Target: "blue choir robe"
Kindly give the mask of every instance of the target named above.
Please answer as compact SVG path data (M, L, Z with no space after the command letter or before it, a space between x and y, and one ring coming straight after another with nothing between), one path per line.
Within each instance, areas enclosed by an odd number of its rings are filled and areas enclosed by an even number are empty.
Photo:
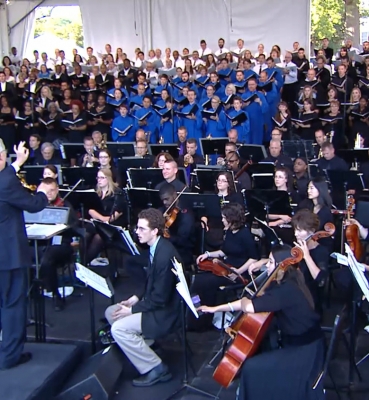
M204 96L201 97L199 103L201 105L202 109L206 103L209 102L210 107L206 107L208 110L211 106L211 100L213 96L212 97L208 97L205 92Z
M227 137L227 129L226 127L227 123L227 119L224 111L222 110L221 110L218 115L219 120L217 121L207 117L205 122L203 118L204 123L204 127L205 137L208 137L210 134L212 138L220 138ZM212 107L209 111L215 111Z
M173 91L172 86L169 84L165 84L167 85L158 85L155 89L153 95L156 96L161 96L162 89L163 90L167 90L170 96L172 95Z
M115 99L110 96L114 96L115 89L112 89L108 90L106 98L106 103L109 104L113 104L114 100ZM128 103L129 95L126 89L122 88L119 90L122 92L124 100L124 104L126 104Z
M272 85L272 89L271 90L266 92L265 95L266 100L268 104L268 114L265 114L266 131L266 135L264 138L265 141L269 141L270 139L271 132L272 128L272 118L276 113L278 109L278 104L280 100L280 97L279 92L277 88L277 86L273 81ZM269 84L269 82L263 83L258 82L258 86L262 89L262 88L265 84Z
M143 105L143 95L133 95L135 96L131 96L129 100L129 105L131 109L134 105L134 104L142 107ZM131 105L132 103L132 107Z
M253 77L256 78L258 78L258 74L257 74L251 69L247 70L245 70L243 71L245 79L247 80Z
M152 107L148 107L150 108L142 108L135 111L134 115L136 118L136 122L135 129L143 129L146 133L150 132L150 136L149 143L153 144L157 143L158 137L160 120L156 113ZM147 123L146 125L139 125L139 118L143 116L149 112L150 111L151 111L151 115L146 119Z
M163 139L162 140L162 143L174 143L177 139L177 131L179 127L178 122L178 118L173 117L175 118L171 119L171 118L167 121L163 121L160 117L159 138ZM162 110L160 110L160 113L164 114L169 110L166 108Z
M131 142L135 141L135 128L136 124L135 120L132 116L128 115L125 117L119 116L113 120L111 130L111 134L113 141L118 142ZM119 131L124 131L130 126L131 126L126 132L122 137Z
M173 88L173 97L177 98L182 96L182 93L180 89L178 88L179 87L181 88L185 87L185 86L195 91L196 95L198 94L198 90L196 86L191 82L187 81L187 83L181 80L175 84L178 86Z
M238 141L241 143L251 143L250 140L250 119L248 113L244 110L237 111L233 108L231 108L227 114L231 117L234 117L242 113L245 113L247 117L246 121L238 125L234 126L232 126L232 121L226 117L227 121L226 122L226 130L228 131L232 128L237 130L238 134Z
M242 96L242 100L246 100L254 94L256 94L261 101L261 105L253 101L244 109L248 112L250 119L250 133L251 131L250 140L250 144L262 144L264 139L264 125L267 118L269 114L269 107L264 94L260 92L256 91L257 92L246 91Z
M138 88L138 84L137 84L133 86L132 85L131 92L131 97L137 95ZM150 87L146 84L144 84L145 88L144 96L145 95L150 95L151 97L151 91Z
M186 117L179 117L177 116L179 126L184 126L187 130L188 133L187 138L195 138L199 143L199 139L203 137L202 126L203 128L203 122L201 112L201 106L199 106L199 109L196 114L196 119L189 119ZM185 113L190 111L195 103L191 104L193 105L189 104L187 105L182 108L181 112Z
M220 82L223 86L227 86L227 84L231 83L232 79L232 73L233 71L229 68L225 68L227 69L222 69L218 70L218 74ZM227 77L226 76L227 74L231 74Z
M157 98L153 100L156 107L154 108L158 109L162 109L166 108L166 101L164 100L160 97Z
M271 76L274 71L274 77L278 92L280 91L280 90L283 86L284 82L282 73L276 67L274 68L267 68L263 71L266 71L268 75L268 79Z
M225 86L221 84L220 84L218 88L218 89L215 90L214 95L215 95L219 97L220 97L224 94L225 88ZM210 83L205 86L208 87L210 85L214 86L217 84Z
M205 75L206 76L200 76L195 79L195 82L194 82L197 87L198 93L198 95L200 98L206 95L206 93L205 89L206 85L209 81L210 80L209 76Z
M112 107L114 111L114 118L120 116L119 108L121 104L126 104L127 99L121 99L118 101L115 99L110 98L110 102L109 103Z

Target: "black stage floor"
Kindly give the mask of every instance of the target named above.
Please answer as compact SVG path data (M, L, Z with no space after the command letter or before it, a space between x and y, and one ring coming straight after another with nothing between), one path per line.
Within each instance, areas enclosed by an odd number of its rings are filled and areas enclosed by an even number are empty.
M157 385L150 388L134 388L130 382L137 375L134 369L126 359L113 400L165 400L180 386L183 374L181 345L174 335L164 341L159 342L159 354L169 366L173 375L173 380L167 383ZM82 342L88 350L88 345L90 334L89 291L83 288L75 290L83 296L72 295L66 299L66 308L61 312L54 312L51 299L46 299L46 318L51 327L47 328L47 339L55 342L72 343ZM193 353L193 363L197 374L197 378L190 372L190 380L191 384L203 390L216 394L220 392L220 387L212 378L213 368L206 365L220 346L220 334L216 329L202 333L188 332L188 340ZM363 382L355 385L350 398L344 393L340 394L342 399L363 400L369 399L369 358L359 368L363 378ZM332 372L338 385L344 385L348 380L348 363L346 353L342 350L332 365ZM115 288L117 301L129 297L136 290L128 278L120 278ZM98 328L106 307L110 305L110 300L96 293L94 297L95 305L96 324ZM357 360L369 351L369 335L362 329L357 345ZM325 325L332 325L336 313L340 307L335 300L332 306L327 311ZM220 395L221 400L235 399L236 384L229 388L221 390ZM175 398L193 400L204 399L204 396L196 394L190 390L182 392ZM328 390L326 399L331 400L339 399L334 392ZM28 331L29 338L31 341L35 329L29 326ZM267 382L267 377L260 377L261 381ZM15 400L24 400L20 398Z

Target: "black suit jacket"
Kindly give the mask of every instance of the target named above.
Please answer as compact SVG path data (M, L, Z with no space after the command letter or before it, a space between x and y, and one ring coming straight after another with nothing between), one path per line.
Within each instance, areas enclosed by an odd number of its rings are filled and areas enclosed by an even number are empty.
M142 313L142 330L143 334L146 338L157 339L171 332L178 324L180 320L180 297L176 289L177 278L171 270L173 268L171 260L175 257L179 261L181 261L178 253L174 246L166 239L160 237L155 252L152 264L150 265L149 258L147 259L149 267L148 266L146 286L144 293L138 295L141 300L131 308L133 313Z
M33 212L31 213L39 212L47 206L48 202L47 198L44 193L37 193L34 195L29 194L22 186L19 180L16 176L14 168L11 165L0 172L0 240L1 244L0 249L0 270L10 270L29 267L32 259L31 250L29 246L24 223L23 211Z
M104 82L109 80L109 84L105 85L103 89L108 90L113 88L114 86L114 76L110 74L107 74L105 79L102 78L104 77L100 74L98 75L97 75L95 79L96 85L100 85Z
M0 87L0 96L3 95L5 95L9 102L13 103L15 100L17 95L15 87L12 83L7 82L5 85L5 90L2 90L1 84Z

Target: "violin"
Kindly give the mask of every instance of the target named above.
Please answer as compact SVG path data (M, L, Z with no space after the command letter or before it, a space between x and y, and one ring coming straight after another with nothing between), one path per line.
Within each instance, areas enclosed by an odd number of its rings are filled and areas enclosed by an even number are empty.
M210 260L209 259L201 261L198 265L198 268L203 271L208 271L213 273L214 275L228 278L229 275L234 274L235 274L242 284L247 285L248 281L241 275L236 272L238 271L233 270L231 265L227 264L216 258Z
M346 227L345 234L347 242L354 254L356 259L359 260L364 256L364 250L360 240L360 234L358 226L355 224L351 224ZM352 196L348 196L347 201L347 212L346 216L347 220L349 220L355 204L355 200Z
M50 203L50 206L57 207L64 207L65 204L63 199L59 197L57 197L54 201Z
M312 240L317 241L320 239L324 238L331 237L334 235L335 231L335 225L332 223L329 222L324 225L324 231L318 231L308 236L305 240L307 242L308 240Z
M170 234L169 229L173 224L175 222L178 215L181 211L179 207L175 206L174 206L177 201L184 191L185 191L187 187L186 185L173 201L164 213L163 215L165 219L165 223L163 235L166 238L170 238Z
M251 357L256 353L263 338L268 329L273 317L273 313L269 312L263 312L259 313L242 313L230 327L226 329L227 334L234 340L215 370L213 376L216 381L224 387L228 387L235 378L246 359ZM254 296L260 296L264 294L266 289L273 281L278 280L278 276L281 271L285 271L289 266L297 264L303 259L303 251L297 247L291 248L291 257L280 262L261 288L257 292Z

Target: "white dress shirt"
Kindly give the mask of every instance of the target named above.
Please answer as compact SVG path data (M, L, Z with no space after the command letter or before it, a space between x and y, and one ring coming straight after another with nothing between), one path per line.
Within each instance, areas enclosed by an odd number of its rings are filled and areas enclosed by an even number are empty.
M257 63L252 69L255 73L259 75L261 71L262 71L268 68L267 64L261 64L261 65ZM261 66L261 70L260 72L260 68Z
M298 73L296 64L292 62L288 62L290 63L284 63L278 64L278 66L283 68L290 67L296 67L296 69L294 70L290 70L289 73L284 75L284 84L291 84L297 82L297 77Z
M197 50L199 54L199 57L208 56L206 55L212 54L212 50L211 49L207 47L207 48L203 50L204 49L200 48Z
M227 53L230 51L226 48L221 48L223 49L218 49L215 53L214 52L215 56L219 56L221 54Z

